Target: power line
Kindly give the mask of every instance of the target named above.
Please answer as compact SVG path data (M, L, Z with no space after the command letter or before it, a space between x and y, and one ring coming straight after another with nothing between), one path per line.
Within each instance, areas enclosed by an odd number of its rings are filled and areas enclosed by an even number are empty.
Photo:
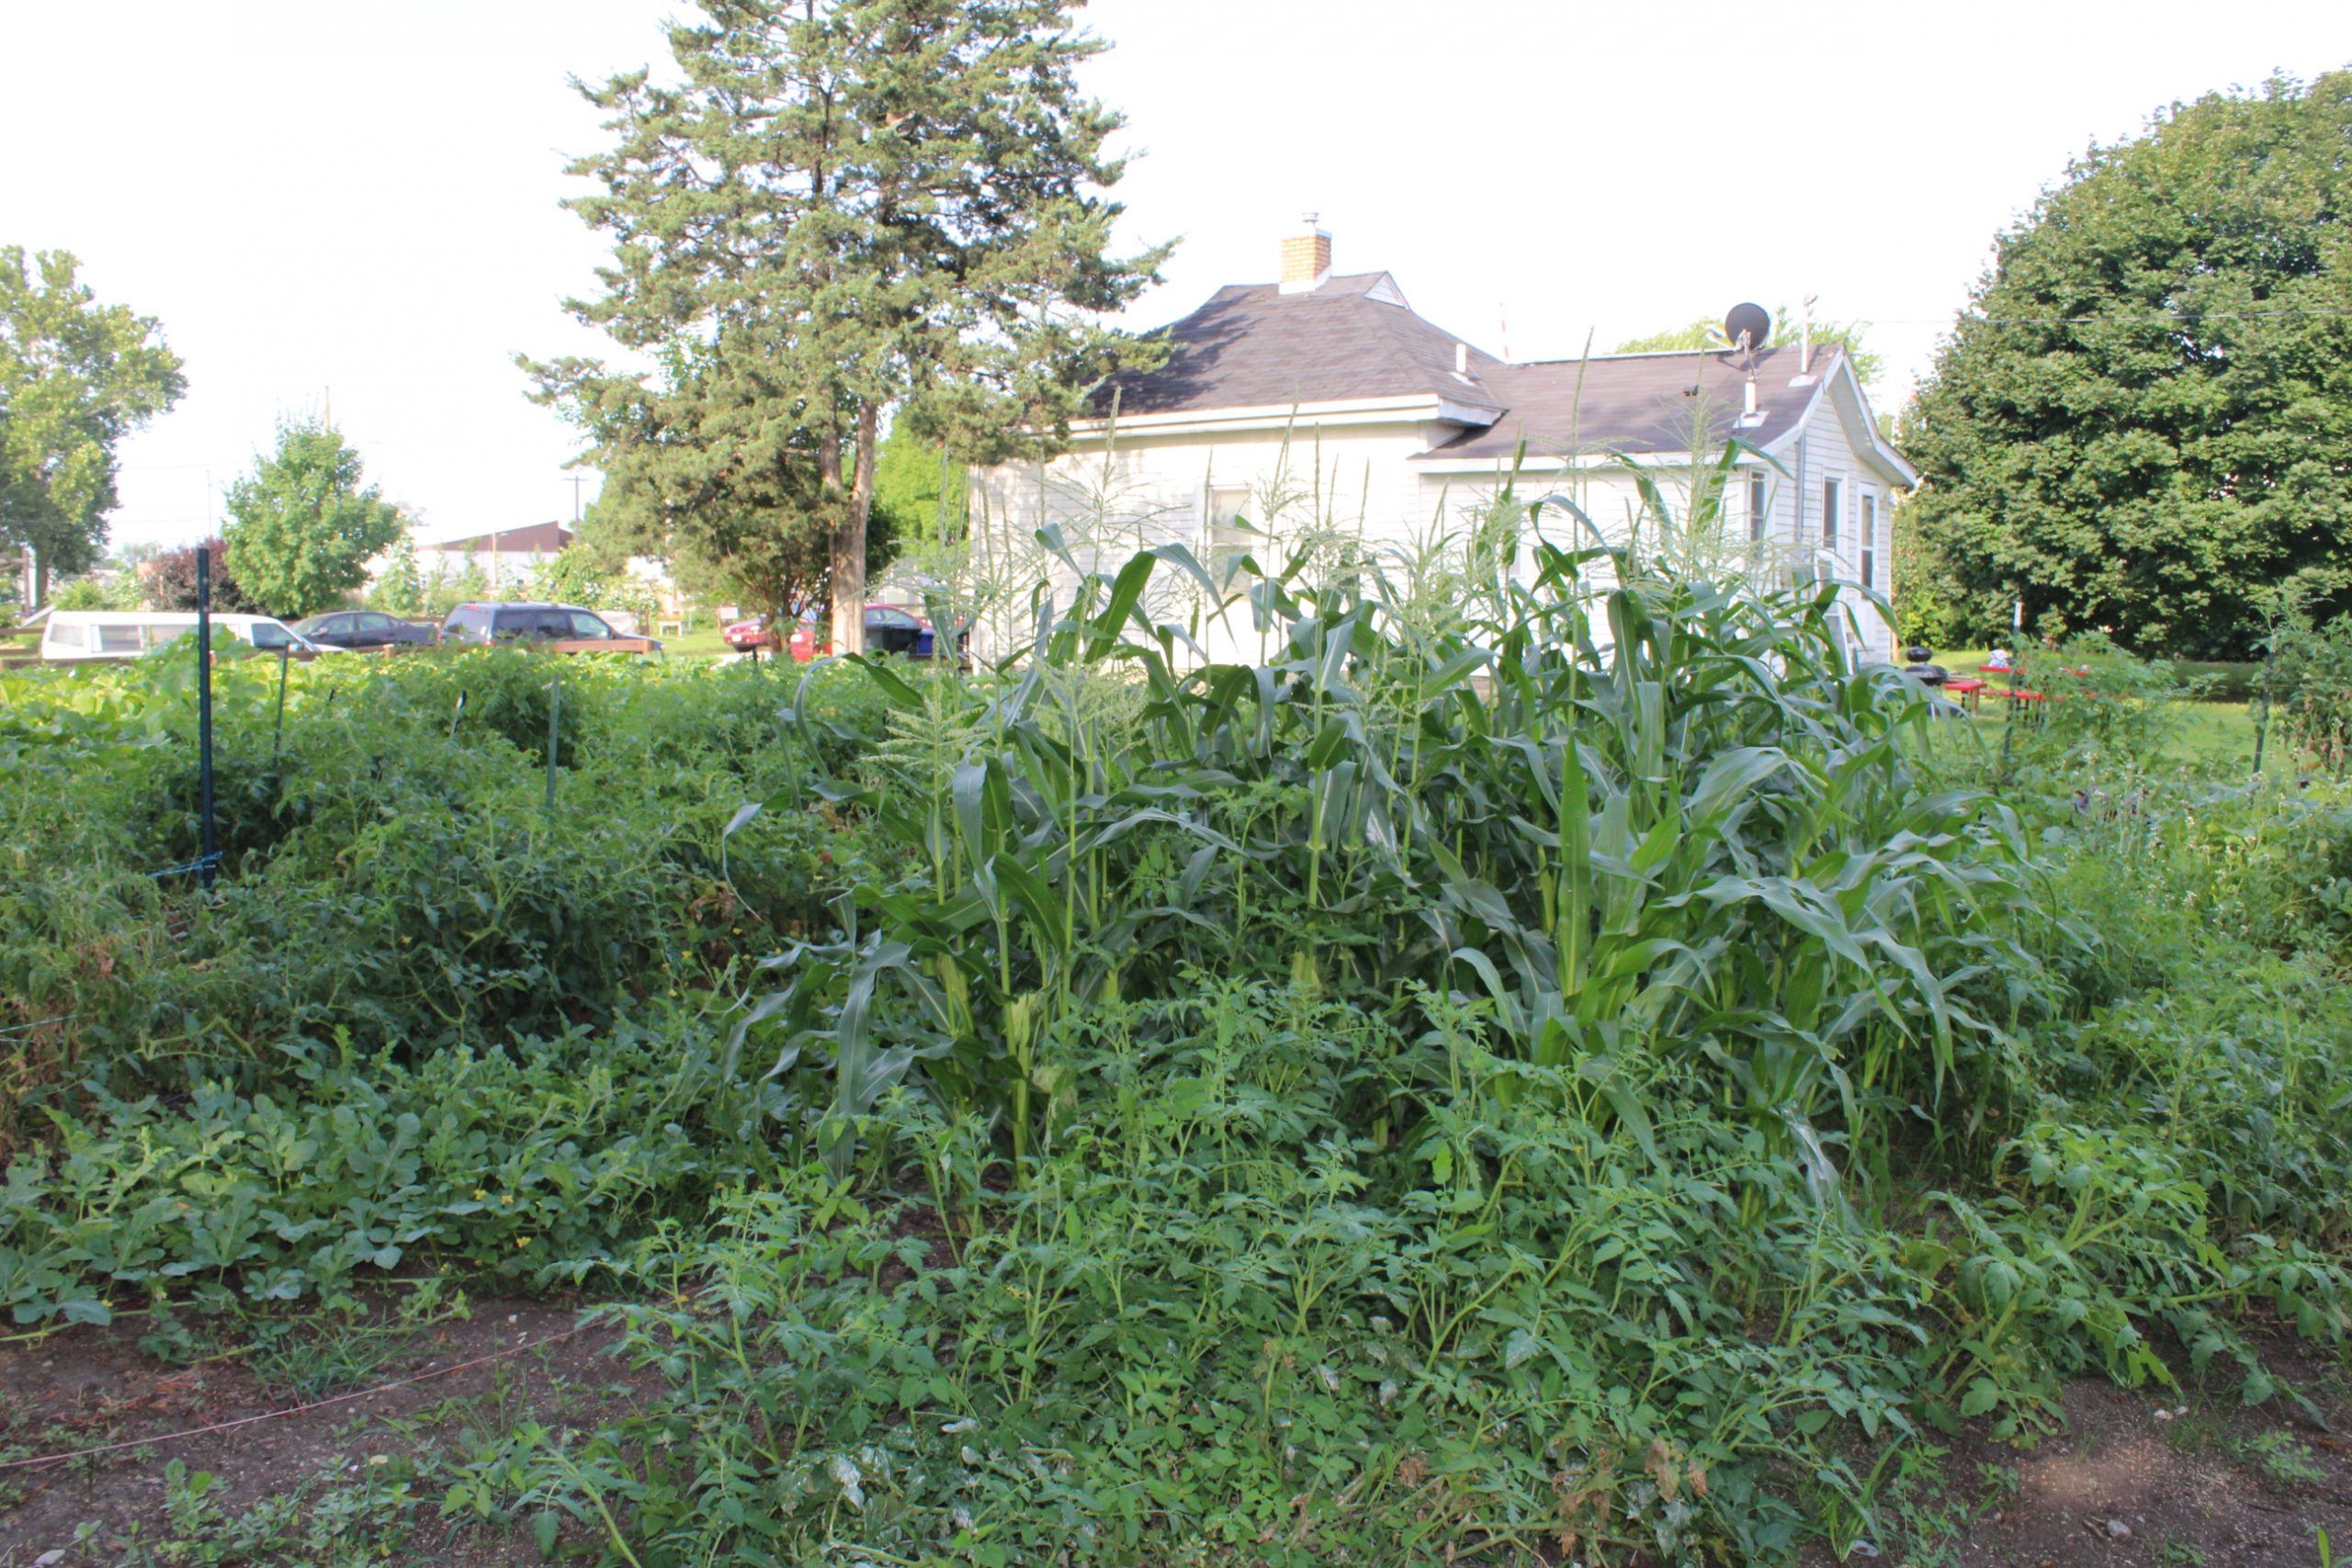
M1859 324L1864 328L1884 325L2083 325L2124 324L2172 325L2210 321L2301 318L2352 318L2352 307L2318 309L2300 308L2256 310L2183 310L2166 313L2136 316L2103 315L2060 317L1992 317L1962 312L1951 318L1863 318Z

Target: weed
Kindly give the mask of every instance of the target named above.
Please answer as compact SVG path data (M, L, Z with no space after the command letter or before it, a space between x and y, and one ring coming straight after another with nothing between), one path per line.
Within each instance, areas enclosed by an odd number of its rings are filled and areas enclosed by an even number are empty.
M402 1295L389 1314L372 1314L356 1301L296 1320L280 1317L263 1318L249 1325L252 1350L246 1362L263 1386L305 1401L365 1384L377 1378L388 1363L402 1356L435 1325L469 1316L462 1292L444 1297L442 1281L428 1277Z
M2273 1429L2225 1446L2230 1457L2256 1473L2274 1491L2286 1492L2324 1482L2327 1473L2310 1447L2285 1431Z

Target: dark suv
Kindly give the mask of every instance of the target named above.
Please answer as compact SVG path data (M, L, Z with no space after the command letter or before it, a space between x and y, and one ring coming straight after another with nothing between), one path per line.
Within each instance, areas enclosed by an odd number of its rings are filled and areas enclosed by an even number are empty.
M624 636L591 610L577 606L540 603L482 602L459 604L450 613L440 632L444 643L519 643L554 647L560 651L592 651L597 643L608 644L616 651L660 652L662 645L654 639Z

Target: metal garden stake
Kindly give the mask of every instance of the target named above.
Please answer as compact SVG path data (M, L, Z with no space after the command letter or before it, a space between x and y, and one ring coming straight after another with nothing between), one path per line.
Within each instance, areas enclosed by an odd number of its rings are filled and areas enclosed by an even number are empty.
M550 682L550 704L547 751L546 812L551 822L556 810L557 772L560 730L560 675L559 671Z
M209 889L213 883L215 853L213 746L212 741L209 549L199 547L197 553L198 632L197 645L199 765L200 857L198 874L201 886Z

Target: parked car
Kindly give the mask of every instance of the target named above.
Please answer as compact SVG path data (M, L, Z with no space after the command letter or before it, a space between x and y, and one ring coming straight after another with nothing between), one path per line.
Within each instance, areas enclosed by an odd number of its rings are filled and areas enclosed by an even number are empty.
M659 653L663 648L656 639L623 636L594 612L580 606L531 602L477 602L456 605L440 629L441 641L458 644L522 643L559 652L615 651Z
M45 661L61 662L132 659L166 646L195 632L198 618L195 612L117 612L53 611L45 617L40 655ZM257 651L288 651L306 658L336 649L311 640L271 616L248 614L213 614L210 618L216 635L224 632Z
M722 629L722 638L729 647L741 652L774 646L768 631L769 618L765 614L727 624Z
M379 612L345 611L315 615L292 624L294 631L322 646L351 649L369 649L433 644L436 639L436 628L428 623L413 622Z
M926 660L940 656L934 629L927 620L900 606L868 603L864 615L867 652L895 654L912 659ZM796 626L786 644L793 660L806 663L830 649L830 626L821 626L811 619L803 619Z

